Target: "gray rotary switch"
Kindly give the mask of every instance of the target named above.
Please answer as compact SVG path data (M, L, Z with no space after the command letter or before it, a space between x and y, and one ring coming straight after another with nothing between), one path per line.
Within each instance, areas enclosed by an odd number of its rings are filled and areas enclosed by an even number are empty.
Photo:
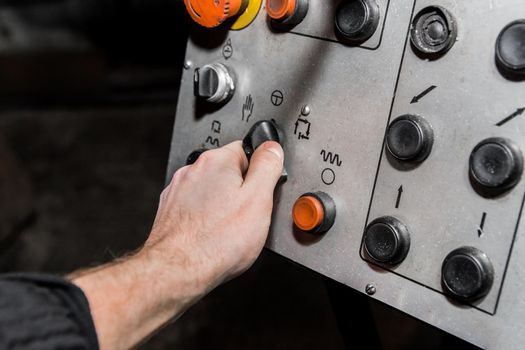
M226 102L232 97L235 90L235 78L231 69L220 63L212 63L214 64L209 64L195 70L194 77L194 95L198 98L205 100L208 102L218 104Z

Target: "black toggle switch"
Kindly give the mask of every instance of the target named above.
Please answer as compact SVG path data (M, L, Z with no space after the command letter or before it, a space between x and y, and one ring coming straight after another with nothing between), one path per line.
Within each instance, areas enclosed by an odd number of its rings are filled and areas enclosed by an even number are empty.
M458 32L457 27L457 22L450 12L441 6L430 6L421 10L415 17L412 23L411 32L411 42L416 52L426 57L440 56L447 52L456 42Z
M504 76L508 76L511 78L520 78L525 79L525 19L521 19L512 22L505 26L497 38L496 47L496 60L498 67L502 72Z
M249 160L257 148L265 142L268 141L274 141L282 145L283 145L283 135L277 125L273 120L264 120L258 122L254 124L247 134L243 141L243 148L246 155ZM285 169L283 169L282 180L286 179L287 173Z
M366 227L364 235L364 247L367 255L375 261L384 264L393 266L402 262L406 257L410 248L410 234L408 228L399 220L393 217L385 216L374 220Z
M379 23L380 15L380 10L376 0L346 0L341 3L337 9L335 17L335 23L336 33L343 42L347 42L351 44L358 44L363 42L370 38L376 31Z
M513 187L519 182L523 171L523 157L521 152L517 145L510 140L502 138L488 138L479 143L474 149L471 154L469 163L469 168L471 181L474 187L480 194L490 196L500 194Z
M483 252L476 248L470 247L461 247L448 254L443 263L442 268L442 284L445 291L454 297L463 301L472 301L487 295L491 288L493 281L494 272L493 267L487 255Z
M391 156L399 161L408 162L421 162L427 158L432 149L434 138L433 130L427 120L419 116L413 115L404 115L394 120L388 127L386 139L386 147Z

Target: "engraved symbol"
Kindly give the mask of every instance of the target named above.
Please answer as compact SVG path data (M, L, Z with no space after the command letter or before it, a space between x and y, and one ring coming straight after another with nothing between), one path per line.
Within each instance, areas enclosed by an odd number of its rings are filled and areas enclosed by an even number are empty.
M335 173L332 169L328 168L327 168L323 170L321 174L321 178L324 184L327 185L332 185L335 181L336 177Z
M228 39L225 45L222 50L223 57L227 60L228 59L232 57L233 53L233 48L232 44L231 39Z
M398 209L400 205L401 199L403 192L403 186L401 185L398 189L398 191L395 208Z
M418 95L413 97L410 103L412 104L417 103L432 91L438 87L433 85L431 86Z
M485 212L483 212L480 224L477 231L478 233L478 237L480 237L482 236L484 232L483 232L486 219L487 215L487 213Z
M333 165L337 165L339 167L341 166L342 162L340 159L340 158L339 154L335 154L331 152L329 152L323 149L320 154L323 157L323 161L327 163L329 163Z
M294 135L298 135L298 139L304 139L309 140L311 126L311 122L307 120L299 117L295 123Z
M213 121L211 129L214 133L220 134L221 132L221 123L218 121Z
M283 104L284 98L283 92L279 90L276 90L272 92L271 97L271 101L274 106L279 106Z
M525 112L525 108L518 108L515 112L511 114L496 124L496 126L500 127L513 119L521 115Z
M251 95L248 95L246 98L244 105L243 103L242 116L242 120L248 122L249 122L249 120L252 115L254 107L254 103Z

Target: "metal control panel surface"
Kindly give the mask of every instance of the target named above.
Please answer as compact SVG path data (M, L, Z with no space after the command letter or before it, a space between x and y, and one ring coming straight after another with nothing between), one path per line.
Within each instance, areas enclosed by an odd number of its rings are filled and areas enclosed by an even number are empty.
M501 32L509 23L525 18L525 2L518 0L453 1L449 0L377 0L381 17L375 33L360 44L342 43L334 32L334 17L341 1L309 0L309 9L304 19L291 29L273 28L263 3L254 21L242 30L194 28L189 39L177 110L168 173L168 177L185 164L188 156L195 149L214 148L243 138L256 121L273 119L283 132L288 178L276 191L276 204L267 248L415 317L485 349L521 349L525 341L525 248L522 226L525 180L520 177L512 187L495 195L486 195L477 189L469 172L472 151L481 141L494 138L509 140L516 149L525 153L525 80L509 76L496 63L496 43ZM460 301L443 290L442 263L449 253L460 247L473 247L487 255L492 267L491 285L481 297ZM433 130L433 147L424 161L409 165L392 159L385 145L387 129L397 117L410 115L424 118ZM409 39L415 16L430 5L443 8L453 15L458 34L448 51L438 57L424 57ZM366 228L376 219L386 216L396 218L405 224L410 236L410 249L402 261L394 266L372 260L363 247ZM333 197L337 212L333 226L324 234L304 233L294 225L291 212L295 202L302 194L321 191ZM216 106L194 97L195 69L217 62L228 68L235 80L235 88L230 100Z

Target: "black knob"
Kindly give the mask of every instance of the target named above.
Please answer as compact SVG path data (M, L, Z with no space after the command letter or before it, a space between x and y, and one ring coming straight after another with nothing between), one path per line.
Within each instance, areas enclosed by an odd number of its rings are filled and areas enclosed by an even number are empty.
M368 256L377 262L393 266L398 264L404 260L408 253L410 246L410 234L408 228L399 220L393 217L387 216L373 220L365 229L364 240L364 247Z
M378 26L380 17L380 10L376 0L346 0L341 3L337 9L335 17L335 22L336 32L343 41L351 43L359 43L363 42L372 36L375 32Z
M396 159L400 161L411 162L420 162L426 159L430 153L433 145L434 137L433 131L431 125L424 118L414 115L404 115L394 120L389 126L387 131L386 144L388 152Z
M235 90L235 83L234 76L231 70L221 63L212 63L214 64L209 64L195 70L194 75L194 95L208 102L218 104L228 101L232 96Z
M411 32L411 42L416 52L426 57L431 56L438 56L447 52L454 44L457 38L457 24L455 19L449 11L440 6L430 6L421 10L415 17L412 23Z
M281 133L278 127L274 121L270 120L264 120L258 122L254 124L247 134L243 141L243 148L249 160L250 159L255 150L262 144L267 141L274 141L282 144L283 138Z
M209 150L205 148L201 148L194 151L189 154L186 161L186 165L191 165L195 163L197 161L201 154Z
M276 123L272 120L264 120L258 122L254 124L247 134L243 140L243 149L248 159L250 159L257 148L265 142L268 141L273 141L277 142L282 145L284 141L282 133ZM283 167L283 172L281 177L281 181L285 181L287 178L287 171Z
M525 19L523 19L512 22L503 28L497 39L496 46L496 59L498 66L504 75L508 75L512 77L520 77L525 78Z
M470 301L478 299L488 294L493 282L494 271L491 263L487 255L478 249L471 247L461 247L448 254L443 263L442 268L442 284L445 291L456 298L465 301Z
M507 139L501 138L488 138L479 143L472 152L470 158L470 175L471 181L474 187L480 194L493 195L500 194L516 185L520 180L523 170L523 157L521 152L515 143Z

